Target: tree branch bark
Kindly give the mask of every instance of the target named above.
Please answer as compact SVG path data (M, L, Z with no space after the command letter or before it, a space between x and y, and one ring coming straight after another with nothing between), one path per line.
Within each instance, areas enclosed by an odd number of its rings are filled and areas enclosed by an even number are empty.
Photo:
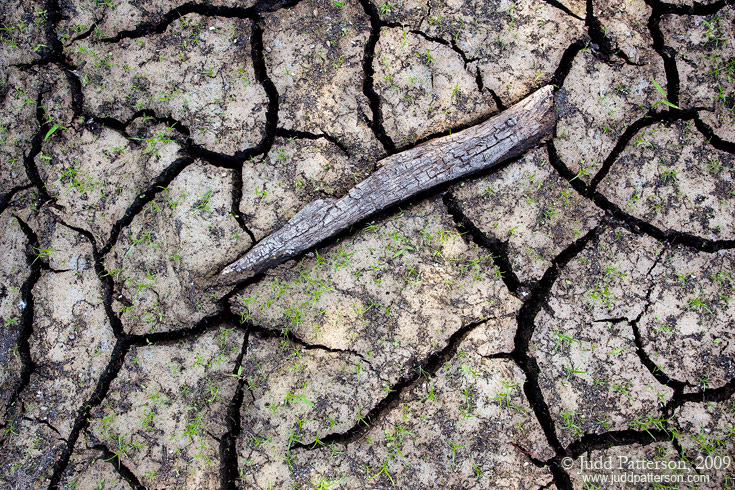
M282 228L261 240L245 255L222 270L219 276L251 276L264 271L293 257L380 211L436 186L465 177L519 155L538 144L550 135L556 120L552 86L546 86L503 112L482 123L454 134L431 140L406 151L386 157L377 171L354 187L341 199L322 199L311 202L289 220Z

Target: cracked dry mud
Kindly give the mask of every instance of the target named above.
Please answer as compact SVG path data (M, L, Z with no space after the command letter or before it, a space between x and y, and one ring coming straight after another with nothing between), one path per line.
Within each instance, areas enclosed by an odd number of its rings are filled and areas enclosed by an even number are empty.
M579 469L583 461L604 458L675 462L677 475L708 476L708 480L677 482L665 488L734 489L735 461L723 468L702 468L700 462L735 458L735 181L735 7L730 0L638 0L616 4L594 0L507 1L363 0L165 1L7 0L0 8L0 486L4 488L95 489L376 488L543 489L659 488L650 483L588 483ZM374 172L380 159L484 120L552 83L558 120L548 141L489 171L441 186L381 213L285 263L239 283L224 285L217 273L315 199L339 198Z

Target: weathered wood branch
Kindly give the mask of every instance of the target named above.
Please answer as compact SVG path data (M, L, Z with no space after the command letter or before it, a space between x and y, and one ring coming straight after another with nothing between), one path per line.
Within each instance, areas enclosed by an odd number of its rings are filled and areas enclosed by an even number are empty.
M452 135L434 139L403 152L386 157L377 171L354 187L341 199L322 199L311 202L289 220L282 228L261 240L246 254L220 272L224 276L232 274L251 276L289 259L346 229L350 226L386 208L434 187L486 169L519 155L540 142L552 132L556 118L552 86L546 86L500 114L482 123Z

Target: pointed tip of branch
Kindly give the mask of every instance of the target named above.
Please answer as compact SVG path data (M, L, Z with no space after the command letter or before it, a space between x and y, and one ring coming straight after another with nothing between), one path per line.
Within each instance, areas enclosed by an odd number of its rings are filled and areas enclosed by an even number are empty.
M315 245L325 237L313 231L323 224L336 199L318 199L308 204L291 218L284 226L259 242L248 252L236 261L224 268L220 274L221 277L236 273L240 275L254 275L289 258L294 254L307 249Z

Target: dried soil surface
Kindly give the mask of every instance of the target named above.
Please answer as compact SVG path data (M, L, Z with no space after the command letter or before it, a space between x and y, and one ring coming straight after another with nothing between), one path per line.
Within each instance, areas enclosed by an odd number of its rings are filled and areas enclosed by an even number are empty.
M568 489L662 488L651 482L588 482L589 474L614 476L610 468L584 469L590 461L642 461L660 466L635 473L681 477L665 489L735 489L735 143L735 6L728 0L603 2L596 0L271 0L237 2L225 0L6 0L0 14L0 487L30 489L370 489ZM374 217L293 260L236 284L223 285L217 273L315 199L340 197L379 168L381 158L485 120L549 83L554 85L557 126L546 142L488 172L439 187Z

